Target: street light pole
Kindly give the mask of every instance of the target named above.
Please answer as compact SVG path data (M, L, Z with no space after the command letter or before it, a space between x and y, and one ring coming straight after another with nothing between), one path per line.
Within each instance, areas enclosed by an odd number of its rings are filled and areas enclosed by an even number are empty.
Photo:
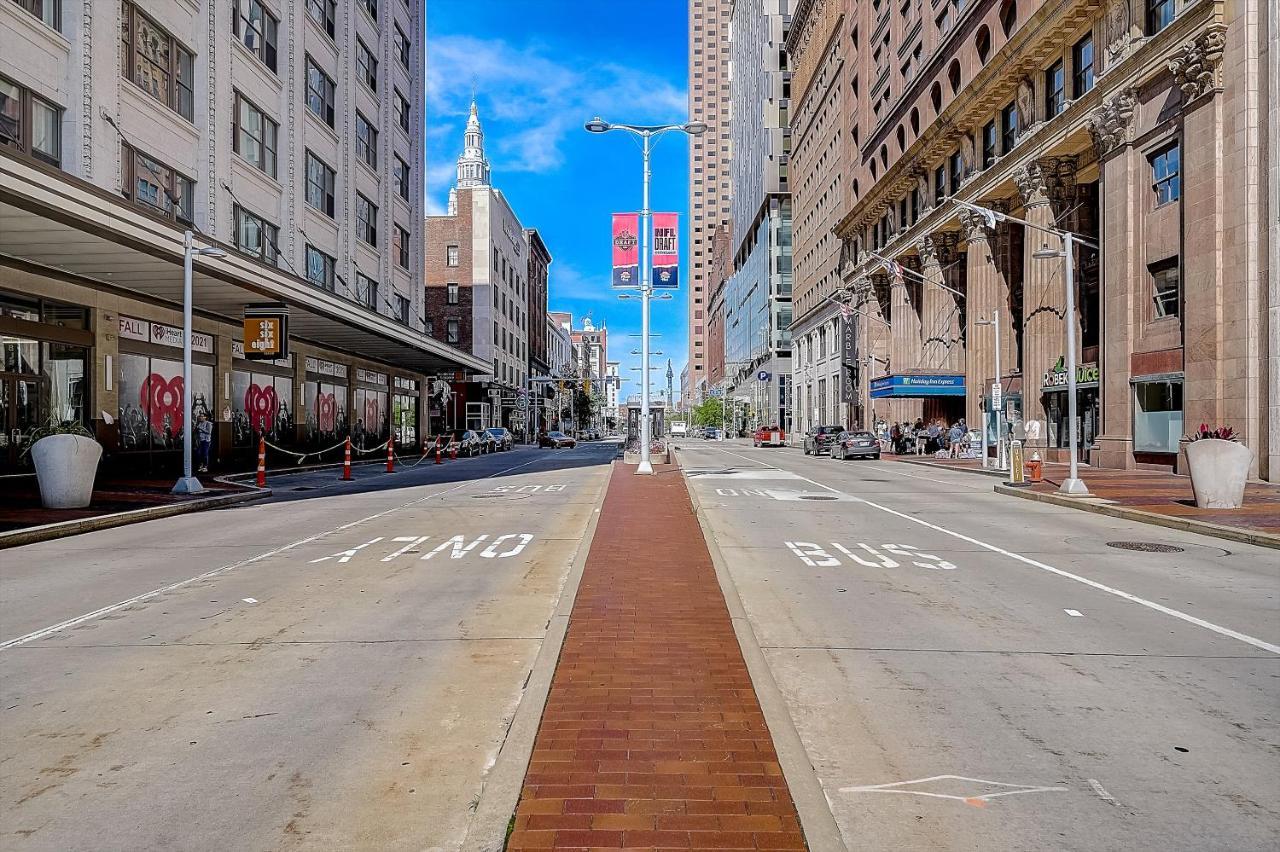
M192 354L193 266L194 256L224 257L226 253L215 247L195 248L193 231L187 230L184 235L183 336L183 475L170 491L175 494L193 494L203 492L203 486L193 474L192 453L193 448L192 431L193 425Z
M977 320L975 324L992 326L994 331L995 375L995 383L1002 386L1001 343L999 316L999 308L994 308L990 320ZM1004 445L1002 437L1003 400L993 413L995 417L997 458L997 470L1005 470L1005 458ZM985 421L981 428L983 451L982 465L984 469L988 466L986 451L987 443L987 431ZM994 405L995 401L994 393L991 398Z
M1077 382L1075 318L1074 269L1074 234L1068 230L1063 238L1064 244L1066 295L1066 356L1069 433L1069 476L1060 484L1059 493L1072 496L1088 496L1088 488L1078 476Z

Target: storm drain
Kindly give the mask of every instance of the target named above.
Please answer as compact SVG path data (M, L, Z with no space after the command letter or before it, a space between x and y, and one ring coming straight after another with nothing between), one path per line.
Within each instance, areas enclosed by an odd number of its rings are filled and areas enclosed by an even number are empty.
M302 492L306 491L317 490L317 486L298 486L289 490L296 492Z
M1107 546L1113 548L1132 551L1158 553L1173 553L1184 552L1184 548L1168 544L1154 542L1132 541L1107 542Z
M835 496L825 495L800 495L798 499L804 500L821 501L832 501L840 499Z

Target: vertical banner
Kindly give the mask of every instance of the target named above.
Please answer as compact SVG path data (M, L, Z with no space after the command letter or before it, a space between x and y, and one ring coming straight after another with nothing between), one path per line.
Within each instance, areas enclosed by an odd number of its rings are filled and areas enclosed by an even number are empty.
M612 219L612 285L616 288L634 288L639 286L639 250L638 245L639 215L635 213L614 213Z
M842 367L841 402L848 405L857 406L859 402L859 380L857 340L857 318L847 311L842 311L841 326L841 363Z
M653 279L652 286L656 289L678 289L678 213L653 213L652 217L653 231Z

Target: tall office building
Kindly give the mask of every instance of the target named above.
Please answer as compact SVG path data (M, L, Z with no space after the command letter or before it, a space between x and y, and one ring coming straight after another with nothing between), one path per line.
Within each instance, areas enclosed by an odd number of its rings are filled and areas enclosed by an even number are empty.
M689 119L706 123L710 130L701 136L689 137L690 175L689 332L688 377L682 379L682 395L695 404L706 390L708 359L708 321L712 284L710 277L713 238L716 231L728 227L730 219L730 79L729 71L732 0L692 0L689 4Z
M217 455L249 454L256 432L289 445L323 445L348 432L375 445L392 428L404 442L413 442L426 375L483 370L474 359L422 334L424 7L391 0L44 0L0 3L0 331L6 339L5 381L25 384L16 398L0 389L0 399L27 398L27 383L38 401L29 414L88 422L120 464L171 465L183 423L199 412L182 411L180 359L184 231L227 255L196 260L193 392L216 426ZM247 303L287 304L293 357L269 363L247 359L241 315ZM2 411L12 435L27 429L27 414ZM21 439L0 450L0 467L17 463Z

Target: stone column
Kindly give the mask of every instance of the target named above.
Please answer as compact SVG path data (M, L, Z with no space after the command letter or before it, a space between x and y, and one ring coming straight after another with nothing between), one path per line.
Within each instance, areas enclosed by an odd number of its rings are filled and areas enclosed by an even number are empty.
M1023 377L1023 422L1030 428L1031 420L1039 421L1040 437L1026 441L1026 447L1044 448L1049 445L1049 428L1046 401L1040 391L1043 376L1065 352L1066 335L1064 261L1061 257L1035 258L1033 254L1045 247L1054 252L1062 251L1062 239L1034 228L1027 228L1025 236L1023 320L1024 328ZM1022 199L1025 220L1037 226L1055 228L1057 215L1067 210L1074 197L1076 164L1075 157L1049 157L1033 161L1017 169L1013 175ZM1078 321L1073 316L1071 326L1078 335Z
M915 256L901 256L896 259L905 271L900 280L890 279L891 328L889 372L896 375L920 368L922 351L922 307L919 258ZM921 416L922 406L919 400L894 400L890 408L893 417L900 420L915 419Z
M975 325L980 320L990 320L994 310L999 309L1005 314L1007 299L1000 298L998 276L991 248L991 235L984 218L966 210L960 210L961 235L967 245L966 258L966 340L965 353L966 421L971 424L979 423L982 418L981 402L987 387L995 378L995 335L992 327ZM1007 322L1007 317L1001 317L1002 323Z
M922 272L926 282L921 286L922 349L920 368L935 372L960 372L963 368L963 349L960 332L961 322L960 298L946 288L957 289L953 283L955 276L946 275L943 268L955 261L959 234L952 232L935 232L926 236L919 244Z

